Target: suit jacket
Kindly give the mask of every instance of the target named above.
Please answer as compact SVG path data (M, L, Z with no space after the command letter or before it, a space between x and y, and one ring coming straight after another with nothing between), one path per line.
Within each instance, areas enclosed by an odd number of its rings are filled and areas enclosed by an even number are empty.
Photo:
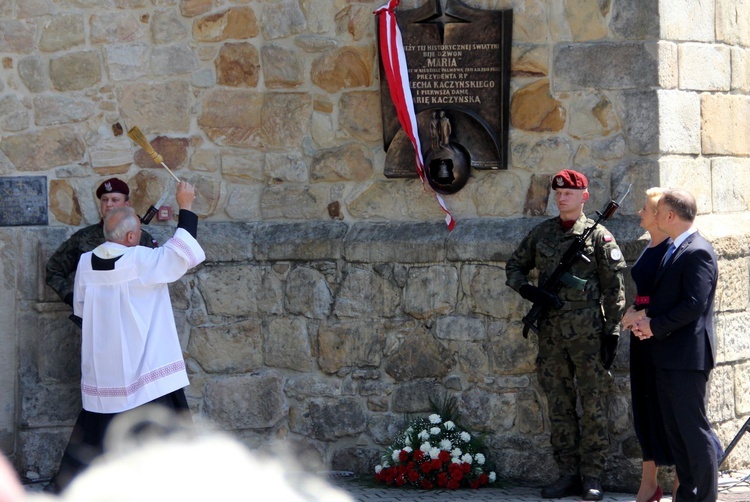
M657 273L648 311L654 336L652 347L652 361L655 367L667 369L710 371L714 366L716 347L713 323L713 305L718 276L717 259L710 243L695 231L675 251L667 263L662 266Z

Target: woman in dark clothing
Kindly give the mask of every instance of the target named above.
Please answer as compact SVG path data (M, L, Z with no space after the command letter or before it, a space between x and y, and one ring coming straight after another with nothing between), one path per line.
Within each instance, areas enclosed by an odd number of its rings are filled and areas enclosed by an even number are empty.
M657 481L658 467L673 464L672 454L669 448L657 398L654 390L653 369L650 356L651 340L638 340L631 332L630 345L630 372L633 415L635 432L642 449L643 461L641 484L636 498L636 502L653 502L661 499L663 492ZM649 234L650 240L648 245L631 269L631 275L636 286L637 292L634 304L626 312L622 321L623 327L628 328L642 316L649 304L649 297L655 276L665 253L672 241L667 235L659 230L656 224L656 208L663 191L661 188L652 188L646 191L646 200L643 207L640 211L641 225Z

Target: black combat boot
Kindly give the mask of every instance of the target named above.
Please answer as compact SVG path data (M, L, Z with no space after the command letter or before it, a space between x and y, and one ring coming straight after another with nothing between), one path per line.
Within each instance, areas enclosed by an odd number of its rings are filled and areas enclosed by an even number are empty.
M603 498L603 491L599 479L594 477L588 476L584 476L583 481L583 493L582 497L584 501L601 501Z
M561 475L555 482L544 487L541 492L542 498L561 498L573 495L577 495L581 493L582 487L580 476L576 475Z

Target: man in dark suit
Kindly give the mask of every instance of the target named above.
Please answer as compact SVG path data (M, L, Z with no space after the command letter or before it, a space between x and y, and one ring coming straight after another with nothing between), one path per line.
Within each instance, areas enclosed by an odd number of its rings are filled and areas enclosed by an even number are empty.
M706 388L710 372L715 364L715 340L713 324L715 293L718 275L716 256L710 243L692 226L697 210L695 198L685 190L671 189L665 192L657 206L657 226L674 240L673 248L668 250L657 275L647 314L634 325L634 332L639 339L654 338L652 349L652 360L655 370L656 390L661 406L669 443L674 453L676 469L680 484L677 494L679 502L707 501L716 502L718 495L717 458L713 433L706 415Z

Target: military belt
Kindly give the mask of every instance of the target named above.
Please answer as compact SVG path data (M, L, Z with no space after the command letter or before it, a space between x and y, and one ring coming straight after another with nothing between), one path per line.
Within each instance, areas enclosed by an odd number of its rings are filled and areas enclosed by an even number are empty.
M599 300L593 300L591 301L565 301L562 307L556 310L561 311L567 311L578 310L588 308L597 307L600 305Z

